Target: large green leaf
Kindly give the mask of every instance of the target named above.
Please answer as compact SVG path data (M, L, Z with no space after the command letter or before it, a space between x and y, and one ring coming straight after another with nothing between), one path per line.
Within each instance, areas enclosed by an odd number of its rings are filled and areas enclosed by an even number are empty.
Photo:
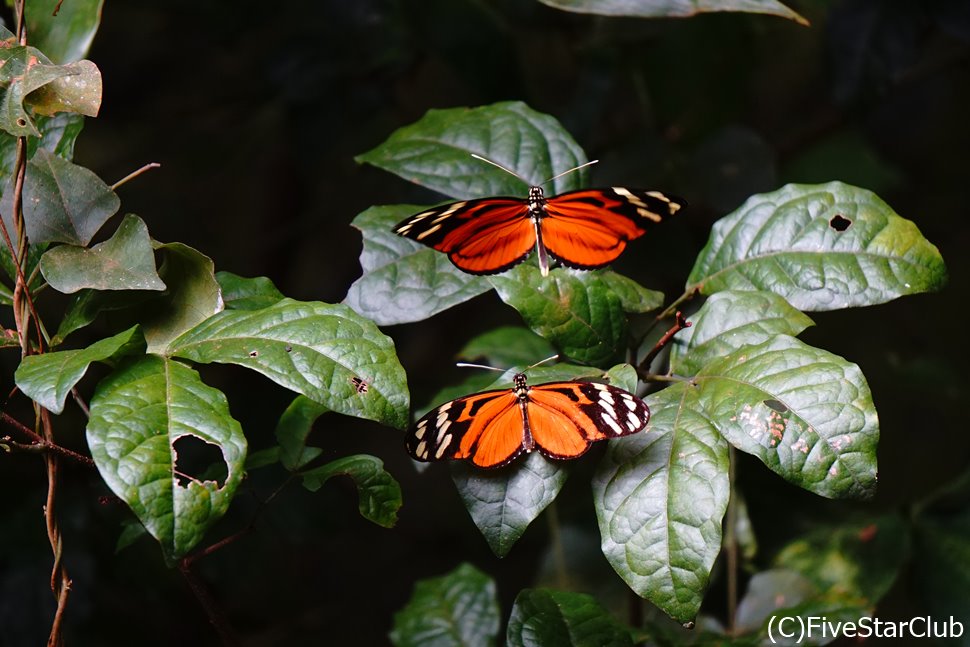
M826 497L867 497L873 495L876 484L876 449L879 434L878 421L869 388L859 367L829 352L811 347L790 336L778 335L760 344L746 346L706 365L694 378L697 399L710 420L727 440L736 447L759 458L770 468L794 484Z
M305 487L313 492L319 489L326 481L335 476L348 476L353 480L359 491L359 511L362 516L372 522L387 528L393 527L397 520L397 513L402 504L401 489L396 480L383 469L383 462L374 456L366 455L355 455L338 459L320 467L300 472Z
M743 12L769 14L793 20L804 25L808 25L808 21L797 13L776 0L593 0L539 0L544 4L559 9L572 12L621 17L657 18L686 17L707 12Z
M466 361L484 361L490 366L501 368L529 365L554 355L556 351L548 341L525 328L509 326L502 326L486 332L472 339L458 352L457 357Z
M86 246L105 223L120 208L120 199L104 182L88 169L76 165L41 147L28 163L23 189L23 208L25 225L28 237L32 243L57 242ZM12 217L12 191L6 190L2 199L3 217L9 231L14 231Z
M838 182L821 185L788 185L772 193L756 195L714 225L710 239L697 260L686 285L707 294L729 289L773 291L786 299L799 310L828 310L881 303L904 295L940 289L946 281L946 269L938 250L922 236L915 224L900 217L872 192Z
M728 469L729 455L727 444L697 405L695 389L682 382L645 399L651 411L651 418L645 432L611 441L592 483L604 554L617 572L633 590L681 623L694 619L699 609L714 561L720 551L722 518L726 509L729 495Z
M559 173L585 163L585 154L558 121L547 115L536 112L521 102L504 102L482 107L431 110L419 121L396 131L380 146L357 157L357 161L373 164L410 181L457 199L463 199L499 195L525 196L529 185L538 184ZM580 188L586 175L581 171L566 175L552 182L548 190L554 193ZM471 157L472 153L485 157L517 173L525 182L497 168Z
M634 643L629 629L618 621L592 596L588 594L544 589L523 589L516 598L508 624L507 643L510 647L543 647L552 645L566 647L631 647Z
M336 412L376 420L393 427L404 428L407 424L409 398L404 370L397 359L392 341L372 323L346 306L285 299L269 307L258 310L227 310L209 318L171 343L167 349L170 355L204 363L215 362L236 364L256 370L275 382L324 405ZM353 378L363 380L368 386L367 391L359 392Z
M73 245L61 245L49 250L41 257L40 268L44 277L53 288L63 293L73 293L86 288L101 290L147 290L160 291L166 288L156 271L154 253L147 226L138 216L129 213L122 221L114 235L109 239L88 249Z
M33 137L27 139L27 147L28 159L32 158L38 149L42 149L68 160L73 158L74 144L84 125L84 116L70 113L60 113L50 117L38 116L35 121L41 133L41 138ZM17 137L5 132L0 131L0 189L7 190L10 185L7 180L12 176L16 158Z
M476 646L487 647L495 644L500 625L500 610L496 595L495 583L487 576L469 564L462 564L450 573L441 577L419 581L406 607L394 615L394 627L389 636L395 647L463 647Z
M230 414L225 396L221 392L202 383L195 371L176 361L156 356L146 356L119 368L100 383L91 401L87 438L92 456L102 477L112 491L129 505L149 532L158 540L167 556L178 559L201 540L206 529L225 513L242 478L246 451L246 440L238 423ZM187 437L218 448L227 475L223 481L185 477L179 470L178 444Z
M15 374L15 380L18 387L23 393L50 411L60 414L63 410L66 398L71 390L83 377L91 363L144 352L146 342L137 326L111 337L101 340L84 349L51 352L24 357Z
M87 53L99 26L104 0L71 0L67 3L60 0L32 0L24 6L30 42L54 61L62 64L75 62L83 58Z
M182 243L156 244L162 255L162 262L159 273L167 288L165 292L140 304L132 314L133 318L142 325L148 344L148 352L164 353L170 342L177 337L222 310L224 306L219 285L215 277L213 260L197 250Z
M555 268L544 278L538 268L531 265L521 265L508 272L489 279L502 299L517 310L530 328L549 341L567 358L583 363L601 365L615 358L628 343L628 322L624 305L648 303L637 308L647 308L654 302L644 295L644 299L634 299L628 294L623 297L612 288L613 279L608 278L610 271L585 272L562 268Z
M491 286L485 278L464 273L452 264L446 255L391 232L391 228L405 218L421 210L422 208L408 205L372 207L357 216L351 224L362 232L363 247L360 259L363 275L351 285L344 302L360 314L371 319L381 326L420 321L489 290Z
M693 375L708 362L748 344L759 344L777 334L796 336L806 328L814 324L812 320L794 308L783 298L771 292L753 291L729 291L713 294L690 320L692 325L676 334L671 352L671 372L682 375Z
M492 550L499 557L505 556L535 518L555 499L566 480L568 474L563 465L546 458L534 451L524 459L520 459L505 467L493 470L484 470L464 462L452 463L452 477L466 508Z

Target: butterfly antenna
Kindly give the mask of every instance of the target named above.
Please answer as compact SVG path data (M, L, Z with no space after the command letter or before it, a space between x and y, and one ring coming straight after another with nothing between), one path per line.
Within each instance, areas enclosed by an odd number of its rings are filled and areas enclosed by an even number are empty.
M555 360L559 358L559 354L555 354L551 356L537 362L529 366L524 370L529 370L535 367L548 362Z
M470 155L474 158L492 165L506 172L515 177L524 183L531 186L532 184L513 171L491 160L477 154L473 153Z
M600 160L593 160L580 165L563 172L556 175L546 180L538 185L540 186L544 185L568 174L579 170L592 165L598 162Z
M473 363L457 362L456 365L457 367L470 368L478 368L496 371L503 372L507 369L503 369L491 366Z

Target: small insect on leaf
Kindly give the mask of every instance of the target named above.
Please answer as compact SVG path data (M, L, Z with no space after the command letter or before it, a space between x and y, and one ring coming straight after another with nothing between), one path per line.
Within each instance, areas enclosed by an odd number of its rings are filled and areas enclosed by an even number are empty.
M786 405L778 400L774 399L767 399L762 402L770 408L779 413L786 413L789 409Z
M365 394L368 390L368 383L362 379L355 376L351 378L351 382L355 389L358 394Z

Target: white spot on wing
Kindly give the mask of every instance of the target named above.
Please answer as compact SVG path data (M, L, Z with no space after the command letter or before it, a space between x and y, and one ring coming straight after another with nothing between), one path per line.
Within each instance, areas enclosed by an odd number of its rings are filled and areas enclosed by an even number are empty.
M612 417L608 415L604 415L601 419L603 421L610 427L614 430L615 433L620 434L623 432L618 422Z
M439 459L443 456L446 449L450 443L452 439L452 435L449 434L445 436L435 453L435 458Z
M426 441L421 440L417 446L415 452L418 457L423 458L427 457L427 448Z

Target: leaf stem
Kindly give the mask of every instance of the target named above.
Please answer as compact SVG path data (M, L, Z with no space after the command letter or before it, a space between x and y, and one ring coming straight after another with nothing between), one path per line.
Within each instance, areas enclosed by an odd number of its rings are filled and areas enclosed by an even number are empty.
M735 629L735 619L738 595L738 548L736 532L737 516L736 489L736 456L734 446L729 446L729 499L726 513L725 546L727 564L726 569L727 583L727 635L734 635Z
M691 326L691 322L686 321L681 311L677 310L675 313L675 323L663 335L637 366L637 372L643 379L647 375L652 362L660 352L670 341L673 336L679 331Z
M179 563L179 569L196 598L202 606L206 613L209 621L217 631L223 644L227 647L231 647L239 644L239 640L225 615L220 608L204 583L191 569L191 561L184 557Z
M145 165L138 169L108 187L113 191L129 181L150 170L161 167L160 163L153 162Z
M569 580L564 547L562 540L561 527L556 502L554 499L547 508L547 512L546 516L549 528L552 553L555 566L557 585L560 589L567 589L569 584Z

